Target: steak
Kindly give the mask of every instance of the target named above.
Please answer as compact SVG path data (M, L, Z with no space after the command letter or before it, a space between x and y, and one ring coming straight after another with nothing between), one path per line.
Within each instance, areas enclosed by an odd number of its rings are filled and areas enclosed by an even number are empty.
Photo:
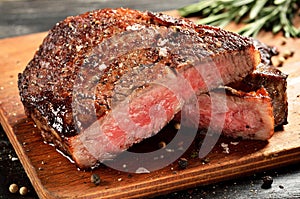
M266 89L262 88L256 91L248 92L238 91L229 87L225 87L216 89L208 93L202 94L197 97L199 106L199 111L195 113L195 109L191 107L186 109L182 113L175 116L175 121L184 121L184 123L190 126L195 126L201 129L209 129L214 132L222 131L222 135L234 138L252 139L259 140L267 140L274 134L274 120L272 102ZM196 118L200 120L195 120Z
M272 65L271 57L277 54L276 49L268 46L257 40L253 39L254 44L261 54L261 62L254 71L241 81L231 83L227 86L223 88L213 90L209 93L202 94L197 96L199 107L197 114L193 108L186 109L188 113L178 113L175 117L175 121L179 122L186 118L185 124L192 126L196 126L202 129L209 129L217 131L221 129L223 135L235 138L266 140L270 138L274 132L274 128L283 125L287 123L287 103L286 82L287 76ZM216 107L225 106L224 111L216 114L212 114L213 102ZM218 121L223 118L225 121ZM210 98L212 94L214 99Z
M254 44L260 52L261 56L261 62L254 71L241 81L240 82L236 82L229 84L230 87L247 92L255 91L263 87L267 90L272 101L273 111L275 123L275 127L281 126L287 124L288 109L287 94L286 92L287 88L287 75L283 73L273 65L271 60L272 56L276 55L277 53L276 49L268 46L257 40L253 40Z
M26 114L34 120L45 141L52 143L60 150L71 157L80 168L89 168L104 160L111 159L134 144L155 134L171 120L194 95L199 95L219 86L242 80L253 71L260 61L260 55L249 38L211 26L197 25L185 19L179 19L158 13L146 12L120 8L98 10L67 18L53 26L30 62L19 76L18 84L21 100L25 108Z

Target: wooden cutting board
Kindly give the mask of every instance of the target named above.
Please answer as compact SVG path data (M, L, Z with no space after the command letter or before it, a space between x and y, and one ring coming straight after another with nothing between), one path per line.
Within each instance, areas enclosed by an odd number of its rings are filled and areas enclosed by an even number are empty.
M286 44L282 45L283 38L279 35L274 36L269 33L263 33L259 35L259 39L268 44L277 46L282 52L287 49L292 49L295 53L293 57L287 60L281 70L289 75L288 82L289 115L288 120L289 124L285 126L284 130L276 132L269 142L253 141L239 141L233 143L231 139L222 137L207 157L210 162L204 162L200 159L191 157L190 151L185 154L189 162L189 166L184 170L180 170L176 162L160 170L145 174L130 174L114 170L103 166L92 171L79 171L71 162L56 151L53 147L43 143L40 133L31 120L26 118L18 95L17 80L18 73L22 71L47 33L39 33L25 36L4 39L0 40L0 120L28 175L40 198L91 198L95 197L106 198L117 198L151 196L159 195L165 193L243 176L260 171L293 163L300 161L300 80L300 39L287 39ZM97 186L90 182L90 177L92 173L98 174L102 180L101 184ZM229 153L224 153L221 143L228 144ZM236 30L237 26L230 26L230 30ZM176 15L176 11L170 14Z

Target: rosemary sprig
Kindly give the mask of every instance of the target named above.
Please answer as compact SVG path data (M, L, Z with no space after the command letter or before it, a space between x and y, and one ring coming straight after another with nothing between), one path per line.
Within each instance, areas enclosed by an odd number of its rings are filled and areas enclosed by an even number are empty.
M196 23L202 24L206 24L224 27L233 20L236 23L243 23L246 25L238 31L241 34L248 36L256 36L262 28L267 31L271 31L275 34L281 31L283 31L285 37L300 37L300 28L295 27L293 23L294 17L299 14L300 4L299 0L224 0L203 0L195 4L189 5L180 9L179 10L180 15L185 17L194 14L199 14L203 17Z

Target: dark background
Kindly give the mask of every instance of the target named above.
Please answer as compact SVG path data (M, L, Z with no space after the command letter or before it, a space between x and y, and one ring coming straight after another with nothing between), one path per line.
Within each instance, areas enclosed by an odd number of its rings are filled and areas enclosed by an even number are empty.
M45 31L49 30L57 22L70 15L76 15L88 11L100 8L113 7L125 7L142 10L161 11L176 9L188 4L198 2L198 0L187 0L183 1L177 0L117 0L101 0L95 1L75 0L71 1L47 0L0 0L0 38L10 37ZM157 197L158 198L217 198L215 199L231 198L300 198L300 162L299 164L287 166L276 169L254 174L250 176L210 185L198 187ZM1 126L0 127L0 198L38 198L25 172L16 155ZM25 196L21 196L17 193L12 195L8 190L10 183L15 183L20 186L26 186L31 191ZM262 177L268 175L272 177L274 181L270 189L261 189Z

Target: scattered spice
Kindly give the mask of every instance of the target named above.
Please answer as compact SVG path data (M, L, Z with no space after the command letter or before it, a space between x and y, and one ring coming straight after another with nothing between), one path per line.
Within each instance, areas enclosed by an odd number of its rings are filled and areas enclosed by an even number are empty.
M160 149L162 149L166 147L166 143L163 141L161 141L161 143L160 141L158 145Z
M18 185L16 184L11 184L9 187L9 191L12 193L16 193L18 190Z
M283 185L279 185L280 190L281 189L284 189L284 186Z
M272 188L271 187L271 186L273 182L273 178L270 176L264 176L263 178L262 176L263 183L261 187L261 188L266 189Z
M238 145L240 143L238 142L230 142L231 145Z
M28 191L27 187L21 187L19 191L20 195L24 195L23 196L27 194L28 192Z
M193 151L190 156L190 157L194 159L195 158L199 157L199 152L197 151Z
M168 152L174 152L174 149L164 149Z
M286 44L286 39L284 38L281 42L281 44L282 46Z
M283 63L282 64L285 62L286 58L282 56L281 55L278 59L279 63Z
M19 159L16 157L12 157L11 160L13 161L17 161Z
M284 51L284 53L283 51L279 57L274 57L276 58L272 59L272 62L275 67L279 67L283 66L284 62L288 59L292 57L293 57L294 53L295 53L294 50L290 50L288 49Z
M181 125L180 123L175 123L174 126L175 129L178 130L180 129Z
M141 174L142 173L149 173L151 172L147 169L143 167L139 167L136 171L135 173Z
M293 51L289 50L285 50L283 53L283 57L284 59L288 59L289 57L293 56Z
M283 66L284 60L284 59L277 58L277 59L272 60L272 64L276 67L280 67Z
M94 174L91 175L91 182L95 184L97 186L100 184L101 180L99 176L99 175L94 173Z
M221 143L221 147L223 148L223 153L225 153L229 154L230 152L228 145L229 144L223 143Z
M186 169L188 165L188 160L185 158L180 158L178 161L178 165L180 169Z
M202 159L201 160L202 164L206 164L210 162L210 159L208 158L204 158Z

